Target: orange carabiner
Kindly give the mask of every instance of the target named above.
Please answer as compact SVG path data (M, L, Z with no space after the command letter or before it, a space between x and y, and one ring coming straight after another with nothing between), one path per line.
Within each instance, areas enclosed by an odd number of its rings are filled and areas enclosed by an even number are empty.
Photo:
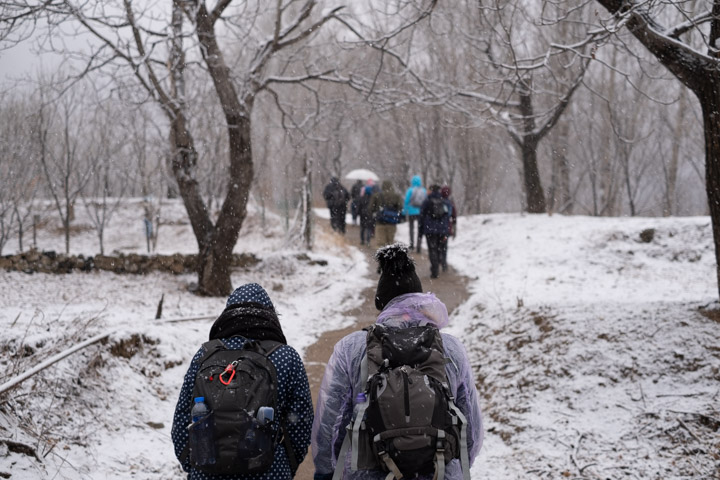
M232 380L234 377L236 372L235 369L235 362L229 364L226 368L219 376L219 380L225 385L229 385ZM227 381L223 378L226 373L229 373L227 372L231 372L230 377Z

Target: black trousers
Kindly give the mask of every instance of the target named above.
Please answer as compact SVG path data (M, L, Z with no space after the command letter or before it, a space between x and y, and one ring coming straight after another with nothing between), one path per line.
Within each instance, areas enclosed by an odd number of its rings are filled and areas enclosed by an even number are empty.
M447 236L440 234L428 234L426 235L428 246L428 253L431 266L431 277L434 278L438 277L439 269L442 259L442 255L443 239Z
M330 207L331 226L334 230L344 234L346 230L346 224L345 219L347 210L345 205L340 207Z

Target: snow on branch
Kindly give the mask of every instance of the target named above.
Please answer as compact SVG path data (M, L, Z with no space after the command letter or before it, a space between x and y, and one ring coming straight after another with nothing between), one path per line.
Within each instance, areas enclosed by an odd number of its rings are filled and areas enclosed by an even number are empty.
M712 20L712 15L709 11L699 15L694 18L682 23L677 25L671 29L667 30L665 34L669 37L674 39L678 39L683 34L694 28L696 28L700 25L709 21Z

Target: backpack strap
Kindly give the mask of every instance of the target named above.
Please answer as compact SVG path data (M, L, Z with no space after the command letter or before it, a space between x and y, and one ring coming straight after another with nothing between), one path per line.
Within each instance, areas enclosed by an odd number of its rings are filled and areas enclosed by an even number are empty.
M445 459L444 454L445 440L446 436L444 430L438 430L438 434L437 438L435 458L435 464L436 466L434 475L433 480L444 480L445 474Z
M338 456L335 470L333 474L332 480L342 480L345 464L345 459L347 452L350 447L350 437L352 432L350 423L346 428L346 434L344 439L340 450Z
M389 455L387 451L378 452L378 454L383 461L390 472L386 478L386 480L389 480L393 478L397 480L403 479L403 475L396 464Z
M220 339L214 339L204 343L202 346L205 352L199 361L200 365L210 357L222 349L227 349L226 344Z
M361 403L356 417L352 423L352 437L351 441L353 446L351 456L351 471L358 471L359 447L359 434L365 412L370 402L368 398L368 401Z
M460 432L460 453L461 467L464 480L470 480L469 452L467 442L467 422L466 418L455 404L452 396L449 397L448 406L451 411L458 417L461 423Z
M285 418L281 417L280 420L280 432L282 437L281 441L285 448L291 470L292 476L294 476L298 468L299 464L289 435L287 430ZM267 357L268 357L282 346L285 344L272 340L267 340L255 341L251 341L258 347L257 349Z

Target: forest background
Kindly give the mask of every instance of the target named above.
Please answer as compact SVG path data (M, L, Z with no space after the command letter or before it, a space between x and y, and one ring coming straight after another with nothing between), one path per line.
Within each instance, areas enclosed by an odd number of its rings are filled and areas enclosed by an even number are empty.
M183 197L202 255L220 259L237 240L249 195L264 207L283 212L289 226L299 207L318 202L320 189L332 175L340 177L352 168L370 168L403 190L415 173L426 182L451 185L458 210L466 214L521 211L604 216L702 215L710 213L706 192L703 105L664 64L668 59L644 48L624 26L644 20L672 44L686 43L689 51L711 59L702 49L712 44L716 3L698 0L643 3L614 15L615 2L504 1L444 3L399 1L387 2L282 1L274 2L82 2L2 2L0 39L5 57L0 102L0 184L0 252L13 237L21 250L28 246L30 225L48 215L59 216L67 232L77 204L94 209L101 252L102 230L118 197L145 197L150 204L163 197ZM227 293L227 284L209 285L200 272L200 283L207 294ZM33 200L55 198L54 212L41 211ZM11 69L19 54L36 67Z

